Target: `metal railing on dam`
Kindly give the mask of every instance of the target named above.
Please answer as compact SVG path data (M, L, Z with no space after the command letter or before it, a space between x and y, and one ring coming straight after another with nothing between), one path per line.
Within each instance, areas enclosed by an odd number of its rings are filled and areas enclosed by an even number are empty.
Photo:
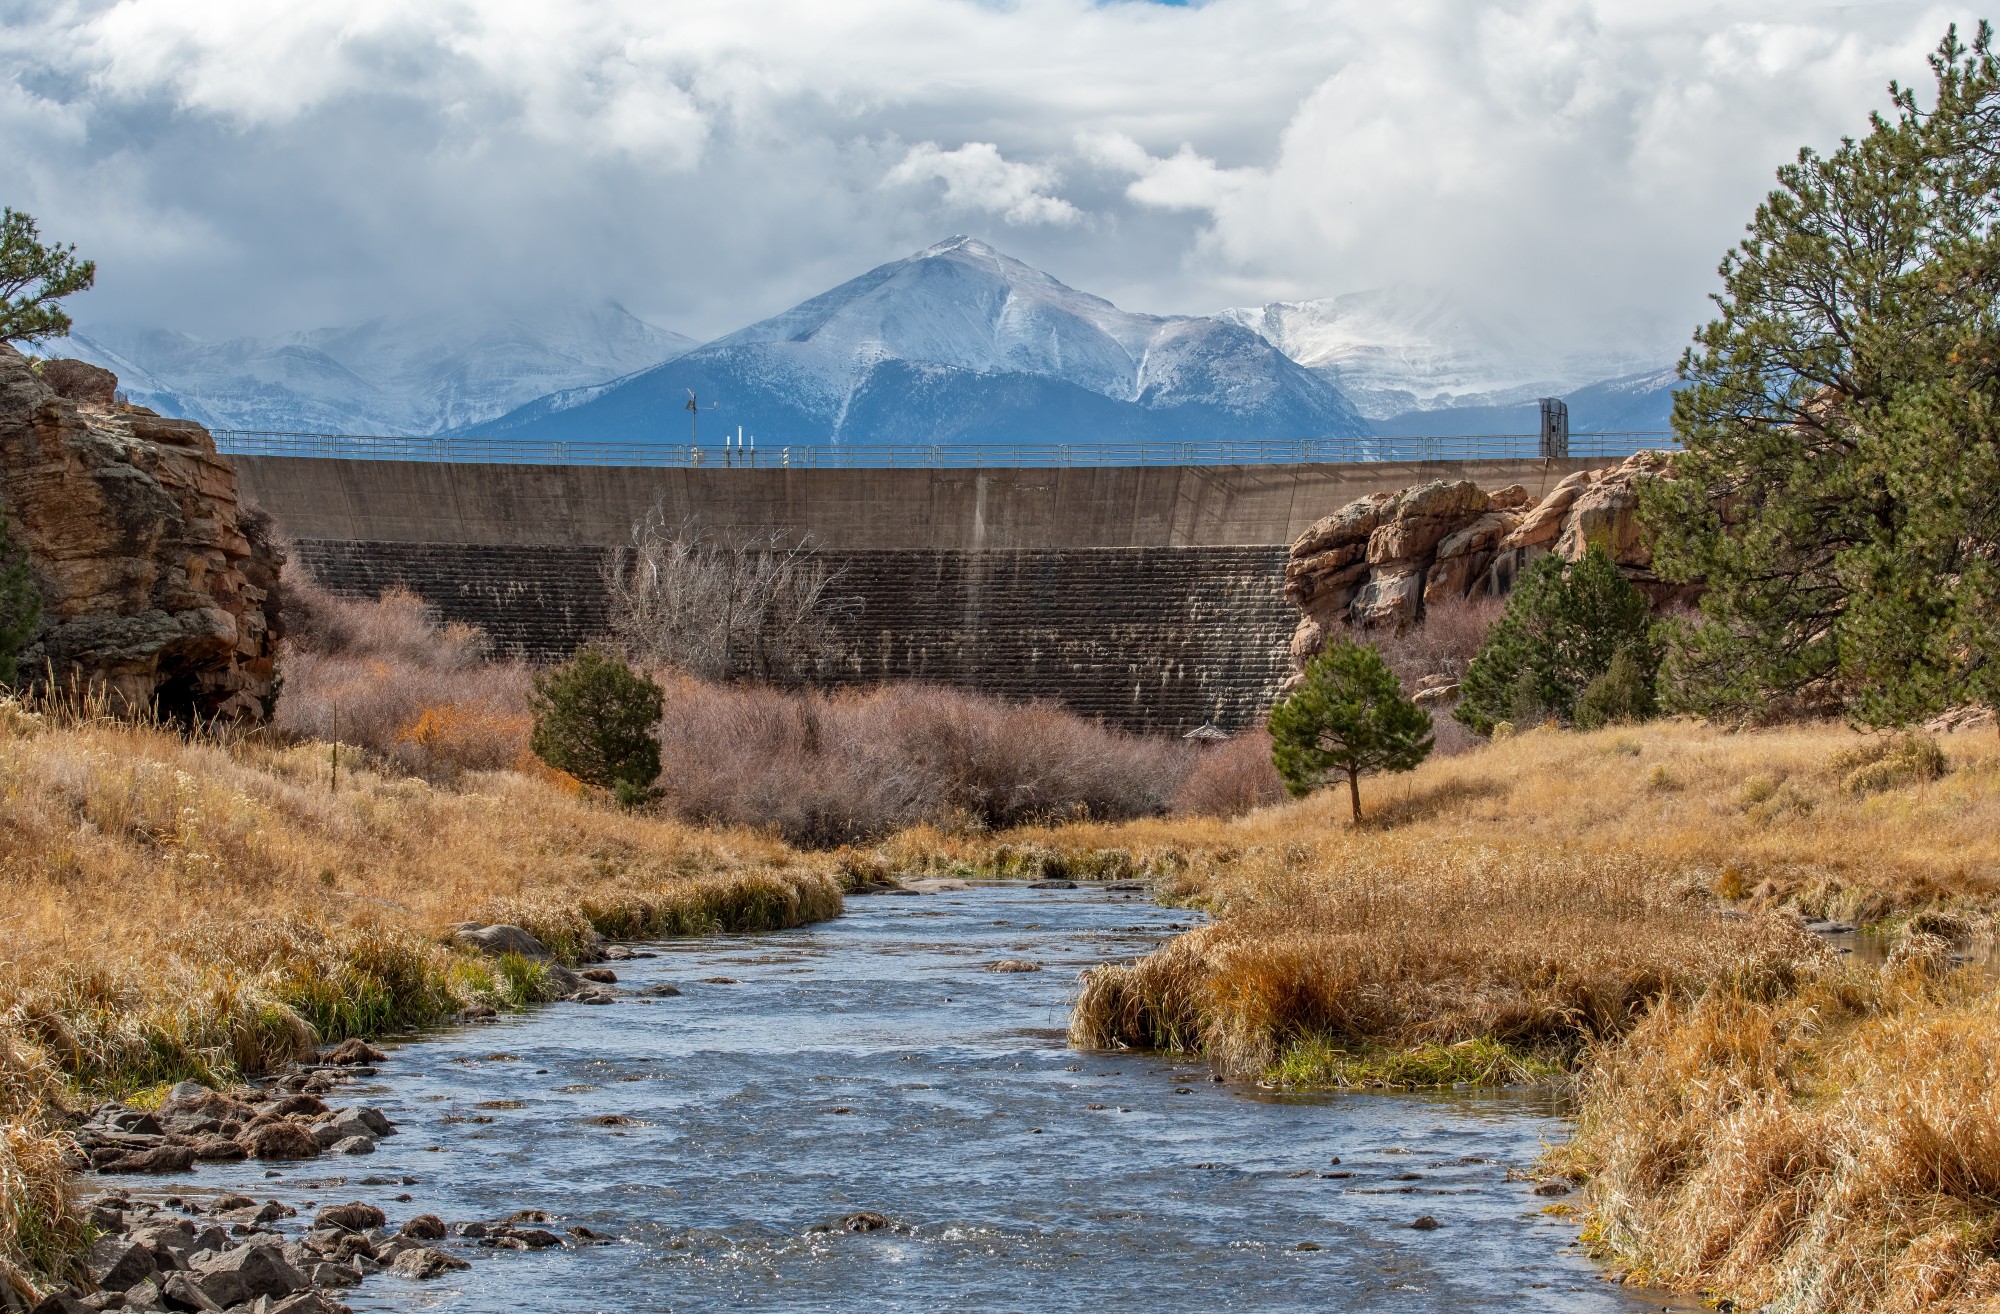
M1145 441L1090 443L811 445L716 446L672 443L534 441L444 436L411 437L214 429L218 449L229 455L446 463L706 469L972 469L1393 463L1532 459L1543 455L1537 433L1416 437L1337 437L1284 440ZM1565 455L1571 459L1620 460L1640 450L1676 446L1670 431L1631 431L1570 434Z

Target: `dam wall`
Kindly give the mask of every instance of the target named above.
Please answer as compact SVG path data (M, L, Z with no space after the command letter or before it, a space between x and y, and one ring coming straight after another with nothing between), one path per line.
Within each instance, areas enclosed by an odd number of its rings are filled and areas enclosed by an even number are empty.
M1281 596L1288 545L1299 532L1352 498L1436 479L1470 478L1489 488L1520 482L1538 496L1568 473L1602 463L1601 459L1408 462L1359 464L1009 469L703 469L386 462L244 455L235 459L246 495L274 516L303 566L336 592L368 595L408 586L450 618L482 626L503 650L552 661L605 630L604 566L638 519L655 506L722 539L781 530L809 537L838 578L833 592L854 602L821 682L848 686L911 678L1018 699L1044 698L1134 732L1181 733L1207 722L1231 731L1259 720L1284 675L1296 612Z

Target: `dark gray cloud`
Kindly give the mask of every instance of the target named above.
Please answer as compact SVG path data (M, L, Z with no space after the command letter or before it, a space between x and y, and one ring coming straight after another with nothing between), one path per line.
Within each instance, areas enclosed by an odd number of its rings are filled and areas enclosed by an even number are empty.
M487 0L269 4L268 0L129 0L0 8L0 172L6 200L100 260L101 288L77 308L86 319L141 321L221 337L487 301L611 295L647 318L697 336L719 334L952 232L967 231L1134 309L1177 312L1423 281L1535 314L1572 341L1679 337L1700 317L1715 265L1784 158L1862 127L1889 77L1922 80L1924 54L1960 12L1946 5L1597 0L1217 0L1190 7L1076 1L738 0L728 5L602 0L535 6Z

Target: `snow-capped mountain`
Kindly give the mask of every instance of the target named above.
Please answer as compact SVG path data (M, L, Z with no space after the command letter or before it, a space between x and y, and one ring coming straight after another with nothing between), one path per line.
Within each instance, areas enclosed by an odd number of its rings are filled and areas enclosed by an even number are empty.
M1560 396L1597 382L1658 370L1673 352L1651 349L1566 352L1551 345L1533 326L1469 307L1450 293L1434 288L1401 285L1323 299L1226 310L1216 318L1254 330L1294 360L1331 380L1369 420L1384 421L1409 413L1465 408L1504 408L1543 396Z
M615 440L687 438L687 392L701 399L703 433L719 436L741 426L764 444L1033 443L1131 439L1274 438L1364 434L1366 424L1337 388L1241 325L1216 319L1138 315L1071 288L977 240L960 236L880 267L785 311L616 384L551 395L477 430L492 436Z
M114 370L130 400L170 415L192 418L215 428L386 434L426 434L478 424L553 391L601 383L659 363L696 346L692 339L644 322L613 303L588 306L548 306L497 314L479 311L380 318L361 324L262 338L209 342L168 330L92 327L38 348L44 356L74 356Z

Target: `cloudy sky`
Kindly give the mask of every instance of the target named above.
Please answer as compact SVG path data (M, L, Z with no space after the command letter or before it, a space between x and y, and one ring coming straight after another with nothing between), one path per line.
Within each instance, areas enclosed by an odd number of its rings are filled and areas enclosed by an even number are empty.
M1924 54L1966 9L1917 3L1833 4L1794 0L1220 0L1174 6L1130 0L353 0L0 0L0 198L99 260L100 287L75 307L82 321L160 324L214 337L311 327L399 311L609 295L654 322L706 338L949 235L966 231L1133 310L1188 313L1415 281L1540 317L1572 340L1682 338L1701 315L1715 265L1784 159L1862 128L1890 79L1925 80Z

